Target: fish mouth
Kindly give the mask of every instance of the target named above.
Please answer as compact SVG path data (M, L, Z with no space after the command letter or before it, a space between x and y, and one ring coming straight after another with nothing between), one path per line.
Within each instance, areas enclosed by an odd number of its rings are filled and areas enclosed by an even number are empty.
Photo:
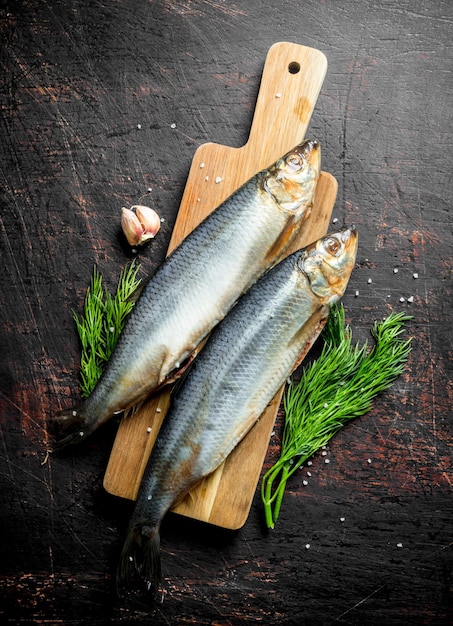
M316 139L311 139L305 141L293 150L298 156L307 161L312 168L319 171L321 163L321 146L320 142Z

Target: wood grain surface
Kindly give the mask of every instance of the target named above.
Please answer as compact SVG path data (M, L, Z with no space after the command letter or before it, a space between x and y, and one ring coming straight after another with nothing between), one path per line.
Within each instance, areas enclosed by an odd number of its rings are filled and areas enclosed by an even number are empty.
M1 66L0 151L1 321L0 407L1 509L0 617L4 624L188 624L225 626L254 623L290 625L448 625L452 623L452 323L452 54L453 5L446 0L324 1L239 2L201 1L61 2L18 0L2 4L0 15ZM133 504L106 493L102 483L118 424L112 420L77 449L49 456L52 415L79 399L78 361L81 353L70 309L80 310L95 263L112 291L124 263L137 255L143 276L153 272L165 257L193 157L198 147L209 141L238 148L247 142L267 50L277 41L289 41L324 51L329 68L307 132L323 144L323 168L339 181L334 215L342 222L355 223L361 236L357 264L343 303L357 341L368 339L372 324L392 311L405 311L414 317L407 328L414 346L406 371L366 416L348 425L290 481L275 531L265 531L259 492L255 496L247 522L240 531L228 531L171 514L164 521L161 538L164 581L161 599L120 600L115 596L114 573ZM154 206L165 221L156 239L134 256L118 229L121 207L139 203ZM278 457L283 416L280 412L264 463L264 470Z

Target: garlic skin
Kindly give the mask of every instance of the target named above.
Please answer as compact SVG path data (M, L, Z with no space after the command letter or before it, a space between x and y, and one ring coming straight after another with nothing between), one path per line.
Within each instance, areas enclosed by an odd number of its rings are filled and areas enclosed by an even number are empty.
M134 205L129 209L122 207L121 223L122 229L127 239L128 243L132 246L141 245L150 239L154 238L160 228L160 219L157 213L149 207L141 205Z

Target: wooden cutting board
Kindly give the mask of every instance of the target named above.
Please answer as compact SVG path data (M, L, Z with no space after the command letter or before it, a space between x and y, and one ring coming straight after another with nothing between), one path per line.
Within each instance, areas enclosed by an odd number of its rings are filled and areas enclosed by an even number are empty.
M243 147L235 148L212 143L201 145L195 152L168 251L169 253L213 210L234 191L256 173L274 162L304 139L310 118L326 73L327 62L323 52L292 43L280 42L271 47L266 58L249 139ZM245 522L252 502L282 395L281 389L258 422L222 465L173 509L177 513L230 529L240 528ZM170 392L165 390L144 404L134 417L122 418L112 450L104 479L104 487L111 494L130 499L136 499L142 475L169 404ZM329 174L323 172L318 183L314 207L305 228L293 246L294 250L326 234L337 191L337 181Z

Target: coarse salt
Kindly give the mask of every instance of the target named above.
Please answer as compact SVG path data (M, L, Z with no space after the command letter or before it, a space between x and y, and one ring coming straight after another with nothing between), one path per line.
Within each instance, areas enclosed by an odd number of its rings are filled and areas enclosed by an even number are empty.
M401 302L405 302L405 298L404 297L400 297L399 300Z
M215 183L218 184L222 181L222 178L219 176L217 176L215 180Z
M147 433L151 433L152 429L153 428L149 427L147 429Z
M395 267L393 270L394 275L395 274L398 273L398 268Z
M176 123L172 123L170 126L171 129L175 129L176 127Z
M305 548L308 549L310 549L310 545L308 542L306 545L305 543Z
M303 480L303 485L306 486L308 485L308 481L307 480Z
M340 517L340 522L344 522L345 521L345 517Z
M369 277L367 281L369 285L370 284L372 283L372 279L370 278Z
M324 459L325 464L329 464L330 462L330 460L326 458L325 461Z
M355 297L358 297L359 295L359 290L356 290L355 293Z
M200 165L200 168L204 168L205 167L205 163L203 161Z
M418 279L419 276L418 273L414 272L416 273L413 273L413 277L414 279Z
M411 303L414 302L414 296L411 296L407 298L407 302Z

